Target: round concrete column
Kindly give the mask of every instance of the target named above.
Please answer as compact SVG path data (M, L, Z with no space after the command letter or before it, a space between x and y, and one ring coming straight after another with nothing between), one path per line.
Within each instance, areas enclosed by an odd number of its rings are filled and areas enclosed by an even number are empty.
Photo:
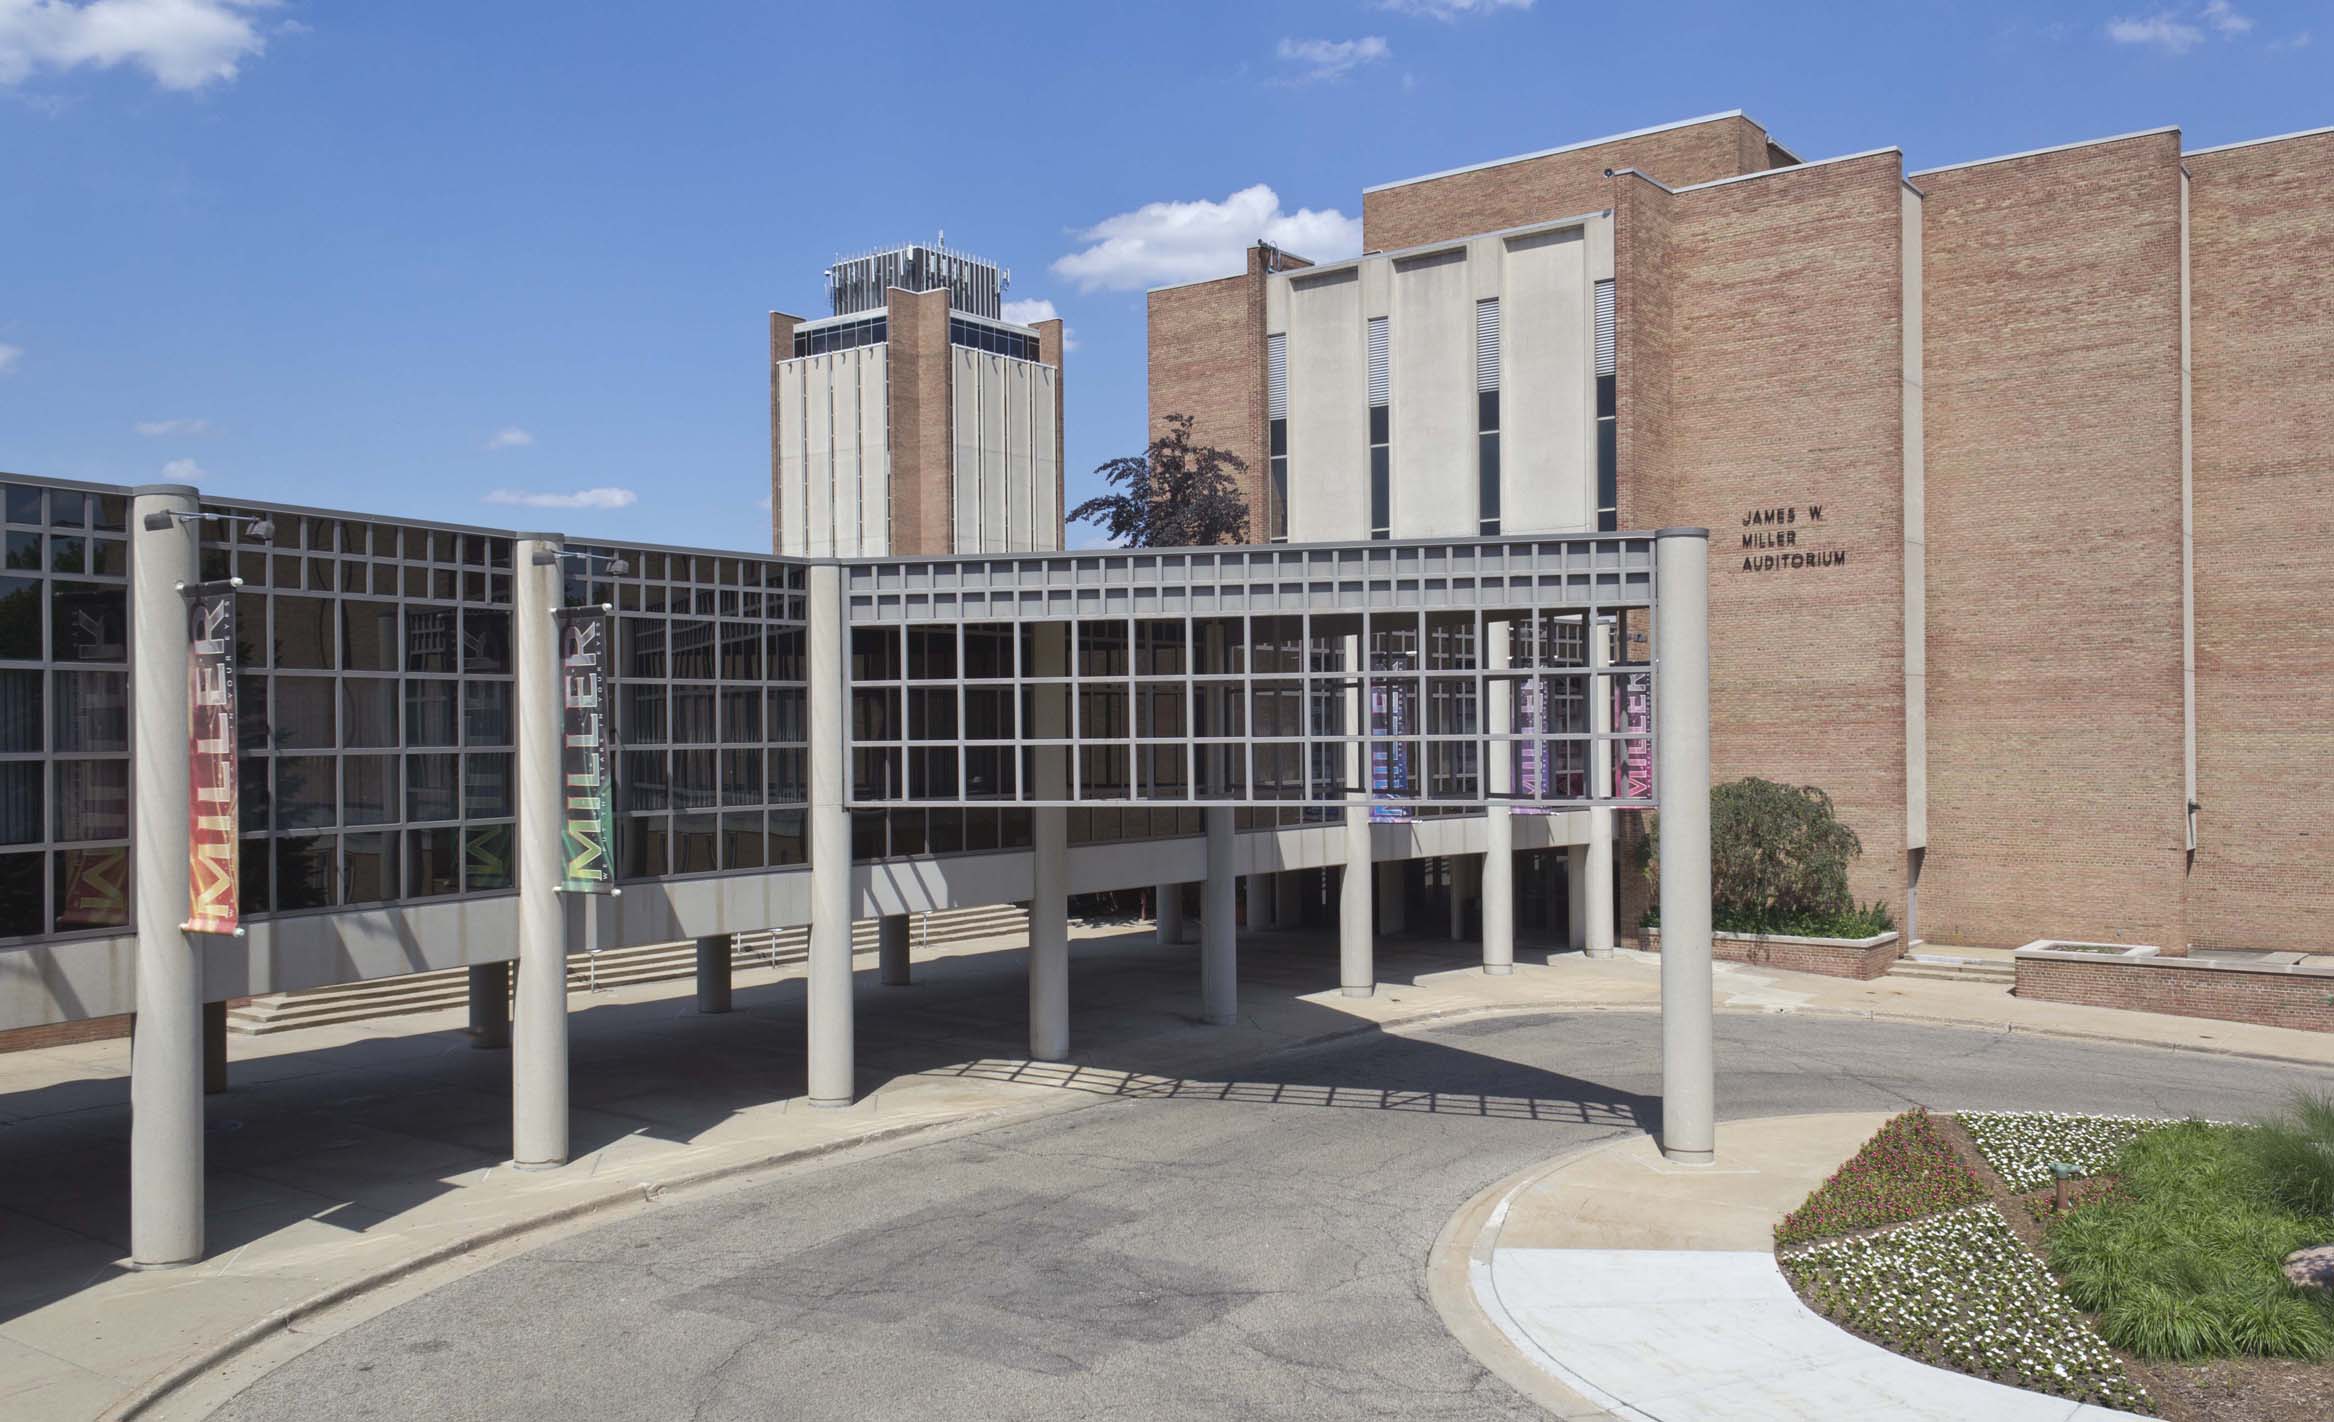
M556 535L521 535L515 549L513 636L517 780L518 942L517 983L512 1005L513 1162L520 1169L545 1169L565 1163L569 1155L567 996L567 911L559 888L563 879L560 744L559 630L555 613L563 601L563 573L557 561L538 565L535 554L560 549Z
M695 941L696 1009L699 1014L716 1015L732 1011L734 983L734 936L727 934L702 936Z
M1480 904L1483 962L1487 974L1511 973L1514 956L1514 821L1508 806L1493 803L1486 810L1486 849L1480 868ZM1506 671L1512 666L1511 620L1491 617L1484 622L1483 662L1487 671ZM1513 794L1515 744L1495 741L1486 745L1488 788L1494 797ZM1511 684L1501 679L1486 682L1487 728L1495 734L1512 734L1516 728Z
M1663 1096L1661 1146L1666 1157L1684 1163L1710 1163L1714 1158L1714 1037L1711 927L1709 659L1707 638L1708 536L1704 529L1670 529L1657 534L1655 640L1656 781L1659 804Z
M1345 811L1345 857L1339 909L1340 983L1343 996L1368 998L1374 991L1374 943L1373 888L1372 835L1368 807L1350 804Z
M1227 1025L1237 1021L1238 1009L1234 808L1227 806L1209 806L1202 811L1205 834L1206 876L1203 891L1201 974L1204 1021L1216 1025Z
M506 1050L511 1046L510 1017L511 963L505 960L471 965L467 971L468 1028L471 1048L482 1050Z
M911 920L907 914L883 915L878 922L878 947L879 981L886 986L906 986L912 983L911 950Z
M1614 853L1614 812L1609 808L1589 808L1589 836L1583 859L1582 883L1574 887L1584 893L1585 953L1592 958L1610 957L1615 950ZM1613 784L1613 754L1610 742L1596 741L1592 753L1593 787L1598 795L1610 795ZM1591 707L1592 727L1598 733L1611 733L1613 709L1612 680L1599 677ZM1615 657L1611 639L1619 629L1599 625L1590 629L1591 660L1597 668L1609 667Z
M841 1108L855 1100L855 1068L852 919L854 906L851 832L846 798L847 744L844 691L848 630L837 565L816 563L808 569L808 693L810 798L808 808L812 898L806 1002L808 1099L814 1107Z
M1183 903L1183 885L1174 882L1157 885L1154 891L1155 919L1158 943L1163 946L1180 944L1189 940Z
M197 524L174 516L198 510L196 489L172 485L133 489L129 525L133 547L128 602L132 627L131 702L135 716L132 773L138 808L134 828L136 925L135 1033L131 1061L131 1257L142 1268L194 1263L204 1254L204 1006L198 949L180 927L189 916L189 735L188 712L189 604L183 590L197 582ZM162 527L147 528L147 518L160 518Z

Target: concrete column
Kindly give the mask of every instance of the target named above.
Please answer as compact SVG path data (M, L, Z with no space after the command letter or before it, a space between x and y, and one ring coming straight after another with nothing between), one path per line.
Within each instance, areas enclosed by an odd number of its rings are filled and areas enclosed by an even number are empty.
M1204 1021L1214 1025L1227 1025L1237 1021L1237 969L1234 808L1227 806L1210 806L1203 809L1207 874L1203 891L1202 920L1201 985Z
M1381 931L1389 935L1407 932L1407 860L1388 860L1375 865L1378 889L1378 905Z
M180 926L189 917L188 716L189 604L181 588L197 581L196 525L172 518L159 530L145 527L147 516L196 511L198 492L189 486L159 485L133 489L129 528L134 546L128 602L136 655L130 663L131 702L135 715L132 772L140 813L135 817L136 1021L131 1070L131 1256L140 1268L194 1263L204 1252L204 1014L199 954Z
M1179 944L1187 941L1187 936L1181 884L1159 884L1154 891L1155 916L1157 931L1157 941L1163 946Z
M1447 936L1450 942L1464 942L1465 914L1470 866L1474 863L1474 856L1451 856L1445 860L1447 876L1446 894Z
M1570 845L1564 847L1568 919L1566 940L1569 947L1584 951L1588 940L1588 901L1585 889L1587 856L1587 845Z
M1275 912L1276 924L1283 927L1296 927L1301 923L1304 911L1304 895L1308 877L1313 871L1283 871L1274 875L1277 901Z
M228 1037L227 1004L222 1001L205 1003L203 1009L204 1089L206 1095L224 1094L228 1088Z
M1340 987L1346 997L1368 997L1373 995L1375 926L1373 914L1373 882L1375 871L1372 859L1371 825L1367 806L1348 805L1345 821L1345 868L1342 876L1339 912L1340 954Z
M1066 809L1058 806L1033 808L1032 897L1029 915L1030 953L1028 978L1030 1055L1033 1060L1061 1060L1069 1054L1069 974ZM1070 625L1064 622L1037 625L1033 644L1035 665L1028 673L1040 676L1068 676ZM1035 734L1041 737L1067 737L1070 729L1065 687L1039 686L1034 696ZM1067 799L1071 791L1065 747L1039 747L1035 754L1038 799Z
M1586 906L1584 947L1588 957L1610 957L1615 949L1614 856L1614 811L1609 808L1591 808L1581 887ZM1612 731L1612 682L1607 678L1596 678L1591 699L1592 728L1601 734ZM1594 794L1611 795L1614 760L1610 742L1594 742L1591 758ZM1600 668L1610 666L1613 660L1612 638L1619 629L1600 626L1589 629L1592 664Z
M1514 819L1509 807L1495 803L1487 807L1486 850L1480 868L1481 930L1484 968L1491 975L1510 974L1514 959ZM1485 620L1483 654L1486 671L1504 671L1512 666L1511 624L1507 618ZM1514 743L1494 741L1487 745L1488 790L1496 797L1513 794ZM1514 732L1515 726L1512 692L1506 683L1487 683L1487 730L1495 734Z
M907 914L881 916L878 926L878 954L880 982L886 986L906 986L912 984L911 919Z
M567 913L559 887L563 877L560 739L559 633L554 613L563 601L563 574L556 562L538 566L534 554L560 548L556 535L520 535L515 552L513 635L517 781L518 940L517 981L512 1010L513 1060L513 1163L520 1169L545 1169L565 1163L569 1155L567 977Z
M732 1010L734 977L734 937L728 933L698 937L695 944L696 1012L706 1015L726 1014Z
M1370 786L1366 740L1354 739L1346 743L1346 786L1350 799L1345 810L1344 862L1339 903L1340 983L1343 996L1368 997L1374 992L1373 856L1368 803ZM1348 736L1365 737L1369 728L1367 702L1363 687L1364 665L1361 637L1357 634L1342 637L1343 665L1350 679L1345 693L1344 718Z
M1655 655L1656 781L1659 804L1663 1095L1661 1145L1666 1158L1685 1163L1714 1161L1714 1040L1711 926L1709 657L1707 636L1708 536L1704 529L1669 529L1657 534Z
M472 965L468 969L468 1026L471 1048L481 1050L502 1050L511 1047L510 1008L511 963L505 960Z
M812 916L809 937L807 993L807 1095L813 1107L848 1107L855 1098L855 1068L852 921L854 903L851 831L846 797L847 731L844 685L848 629L838 566L814 563L808 570L808 692L810 800L807 809L810 846Z
M1253 931L1269 930L1277 926L1276 913L1277 897L1274 873L1266 872L1247 876L1245 883L1245 901L1248 927Z

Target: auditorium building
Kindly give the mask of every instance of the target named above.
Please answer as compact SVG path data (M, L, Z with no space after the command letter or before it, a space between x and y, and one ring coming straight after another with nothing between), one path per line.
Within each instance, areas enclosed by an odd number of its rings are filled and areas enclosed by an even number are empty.
M1196 437L1245 459L1254 524L1274 541L1406 540L1696 525L1710 527L1713 777L1765 776L1827 790L1863 842L1854 890L1889 904L1909 939L1991 946L2046 938L2322 952L2334 914L2334 615L2334 129L2196 149L2174 127L1911 172L1895 147L1805 161L1736 111L1387 183L1363 194L1363 256L1329 263L1258 245L1241 273L1149 294L1149 416L1192 415ZM1636 923L1644 888L1615 853L1621 931Z

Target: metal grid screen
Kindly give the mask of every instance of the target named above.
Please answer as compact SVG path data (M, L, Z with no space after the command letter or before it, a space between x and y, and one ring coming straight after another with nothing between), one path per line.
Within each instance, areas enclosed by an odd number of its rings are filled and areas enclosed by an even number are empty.
M200 576L207 581L238 577L237 634L243 913L254 915L510 891L516 884L511 535L491 530L395 522L258 504L205 502L201 537ZM270 541L252 540L247 517L263 517L274 525Z
M808 784L805 667L805 571L800 562L718 553L572 543L565 598L569 605L598 603L614 607L614 736L617 749L617 859L620 878L632 880L782 867L807 863L805 809Z
M854 806L1369 803L1388 814L1470 805L1651 807L1654 794L1650 667L1624 659L1653 603L1652 539L1581 537L876 562L847 566L849 795ZM1620 654L1599 663L1594 646L1618 633Z
M130 923L131 786L129 736L126 494L120 490L12 478L0 486L0 518L5 520L5 569L0 571L0 942L118 930Z

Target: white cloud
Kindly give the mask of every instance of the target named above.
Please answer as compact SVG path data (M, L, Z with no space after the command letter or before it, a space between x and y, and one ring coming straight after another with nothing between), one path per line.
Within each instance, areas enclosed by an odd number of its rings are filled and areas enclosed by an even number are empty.
M181 458L168 461L162 467L162 475L167 479L190 482L202 479L205 475L205 471L196 460L189 458Z
M2167 11L2140 19L2120 18L2108 22L2106 32L2111 41L2120 44L2149 46L2171 55L2183 55L2203 40L2203 31L2195 25L2176 18Z
M2211 0L2192 12L2163 8L2143 17L2113 19L2106 26L2107 37L2114 43L2150 47L2170 56L2184 55L2205 41L2208 30L2224 39L2237 39L2250 33L2256 25L2252 18L2238 10L2231 0Z
M1490 15L1506 9L1529 10L1535 0L1379 0L1377 8L1395 13L1450 22L1461 18Z
M1299 82L1341 79L1362 65L1383 60L1391 55L1390 47L1382 37L1366 36L1356 39L1339 41L1284 38L1278 43L1277 54L1282 61L1301 66L1296 78Z
M2227 36L2241 35L2252 30L2254 23L2250 18L2237 11L2228 0L2209 0L2200 13L2200 17L2217 32Z
M196 418L170 418L135 421L133 427L135 432L144 437L153 438L205 435L212 432L212 427L206 419Z
M2272 50L2286 50L2306 48L2312 43L2312 32L2302 31L2290 37L2272 42L2268 47Z
M628 507L637 502L637 494L633 490L611 487L598 487L563 493L559 492L495 489L484 496L487 503L535 508L608 510Z
M275 0L0 0L0 86L17 84L41 67L63 71L87 65L108 69L126 63L146 71L161 89L188 91L236 78L241 61L262 54L267 42L253 22L254 12L275 7Z
M0 343L0 377L13 373L20 363L24 352L22 348L11 344Z
M1220 201L1155 202L1108 218L1078 234L1078 240L1090 244L1053 262L1052 272L1075 283L1081 291L1131 290L1229 275L1244 269L1244 249L1260 239L1312 260L1332 260L1357 254L1361 247L1362 223L1334 209L1284 212L1274 189L1257 183Z
M526 447L534 444L535 440L530 431L512 425L499 430L485 441L481 448L491 451L509 448Z
M1002 319L1016 324L1031 325L1043 320L1060 319L1060 314L1050 299L1034 298L1005 301L1000 308ZM1078 344L1066 322L1063 331L1063 345L1065 351L1077 349Z

